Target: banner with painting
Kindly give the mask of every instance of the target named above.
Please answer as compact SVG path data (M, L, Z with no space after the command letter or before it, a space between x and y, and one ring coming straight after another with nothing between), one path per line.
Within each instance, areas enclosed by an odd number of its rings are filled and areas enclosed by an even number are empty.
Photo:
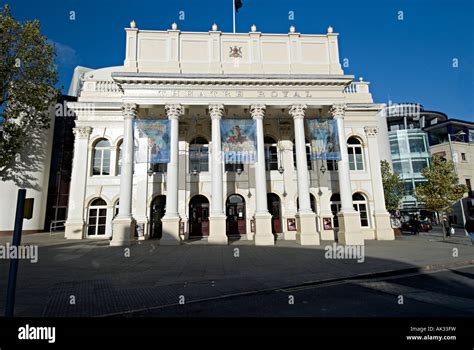
M135 126L136 154L135 159L136 163L148 163L152 164L159 163L168 163L170 160L170 142L169 138L170 132L170 124L169 120L149 120L137 119L135 122Z
M256 123L253 119L222 119L220 123L221 129L221 135L222 151L224 155L224 162L227 164L246 164L255 163L257 160L256 124Z
M340 149L337 124L336 120L314 119L306 119L309 136L310 134L311 156L311 160L341 160L341 156Z

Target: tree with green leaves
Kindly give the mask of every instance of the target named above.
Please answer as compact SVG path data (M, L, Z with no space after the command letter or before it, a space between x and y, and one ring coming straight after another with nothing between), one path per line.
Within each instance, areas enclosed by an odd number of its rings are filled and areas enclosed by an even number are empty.
M390 165L387 161L383 160L381 162L381 169L382 179L386 209L392 214L399 209L404 195L404 185L399 175L393 172Z
M57 67L54 62L56 56L54 47L41 32L39 20L21 22L16 20L12 17L9 5L4 5L0 10L0 118L3 128L0 137L0 180L16 178L12 170L15 166L16 155L21 153L24 146L28 144L30 134L50 128L50 116L49 109L57 100L59 96L59 91L55 86L58 81Z
M415 194L418 201L423 203L425 207L436 212L442 218L451 211L454 204L458 201L463 198L464 194L468 191L467 186L460 184L452 161L448 161L438 156L433 156L431 166L427 167L422 170L422 175L427 181L416 187ZM441 219L444 238L446 235L444 221Z

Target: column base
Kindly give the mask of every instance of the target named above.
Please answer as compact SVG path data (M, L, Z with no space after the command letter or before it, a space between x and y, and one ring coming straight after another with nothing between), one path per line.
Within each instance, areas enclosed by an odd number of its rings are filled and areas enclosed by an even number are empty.
M136 223L134 218L117 218L113 220L112 234L112 238L110 242L110 246L126 246L132 244L134 240L134 236Z
M375 235L375 239L380 240L394 240L395 238L394 231L392 227L391 226L390 214L388 213L376 213L375 216L375 228L376 226Z
M208 243L211 244L228 245L228 238L226 232L226 217L223 213L222 215L215 215L209 217L209 230Z
M65 238L68 239L84 239L85 237L85 225L84 221L67 221L65 224Z
M329 229L324 229L324 219L327 218L329 219L331 223L332 223L332 221L333 213L329 212L324 213L323 211L320 215L320 220L319 224L320 230L321 240L325 240L334 241L336 240L336 237L335 232L333 228Z
M166 217L166 215L161 219L162 223L162 237L159 244L162 245L180 245L181 241L179 233L180 231L180 217Z
M275 244L275 238L272 232L271 221L272 217L271 214L258 214L254 215L255 225L254 244L257 246L269 246Z
M296 242L301 245L320 245L320 238L316 226L316 216L313 212L304 213L298 213L295 215L297 224Z
M364 239L363 235L361 231L360 221L360 217L359 212L356 211L352 212L338 213L339 228L338 237L338 243L344 245L364 245Z

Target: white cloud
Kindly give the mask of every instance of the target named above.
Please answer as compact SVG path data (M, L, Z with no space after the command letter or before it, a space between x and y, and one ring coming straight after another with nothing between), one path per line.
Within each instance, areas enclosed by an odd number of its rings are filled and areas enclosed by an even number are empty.
M64 66L75 66L77 65L79 60L75 49L67 45L51 40L48 41L55 46L56 50L57 57L56 59L58 64Z

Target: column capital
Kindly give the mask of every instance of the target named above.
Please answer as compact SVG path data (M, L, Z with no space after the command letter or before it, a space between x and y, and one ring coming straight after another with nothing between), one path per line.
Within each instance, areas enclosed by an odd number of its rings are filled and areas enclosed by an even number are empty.
M166 104L165 107L166 114L169 120L170 119L177 119L184 114L184 109L182 105L180 104Z
M346 108L346 104L342 103L338 103L340 104L333 104L330 109L330 112L335 119L339 118L344 117Z
M376 126L365 126L364 129L366 136L371 137L373 137L377 135L378 131L378 127Z
M210 104L209 107L209 112L211 119L216 119L220 120L222 117L224 113L224 105L222 104Z
M138 108L137 104L131 103L127 103L122 106L122 112L124 119L135 119L135 118L137 114Z
M305 115L305 112L307 108L307 105L303 104L294 104L296 105L292 105L289 110L289 114L294 118L292 119L303 119Z
M90 127L74 127L73 130L74 135L79 138L88 138L90 135L92 131L92 128Z
M264 104L255 104L250 106L250 111L253 119L257 120L260 119L260 120L263 119L264 115L265 115L266 107Z

